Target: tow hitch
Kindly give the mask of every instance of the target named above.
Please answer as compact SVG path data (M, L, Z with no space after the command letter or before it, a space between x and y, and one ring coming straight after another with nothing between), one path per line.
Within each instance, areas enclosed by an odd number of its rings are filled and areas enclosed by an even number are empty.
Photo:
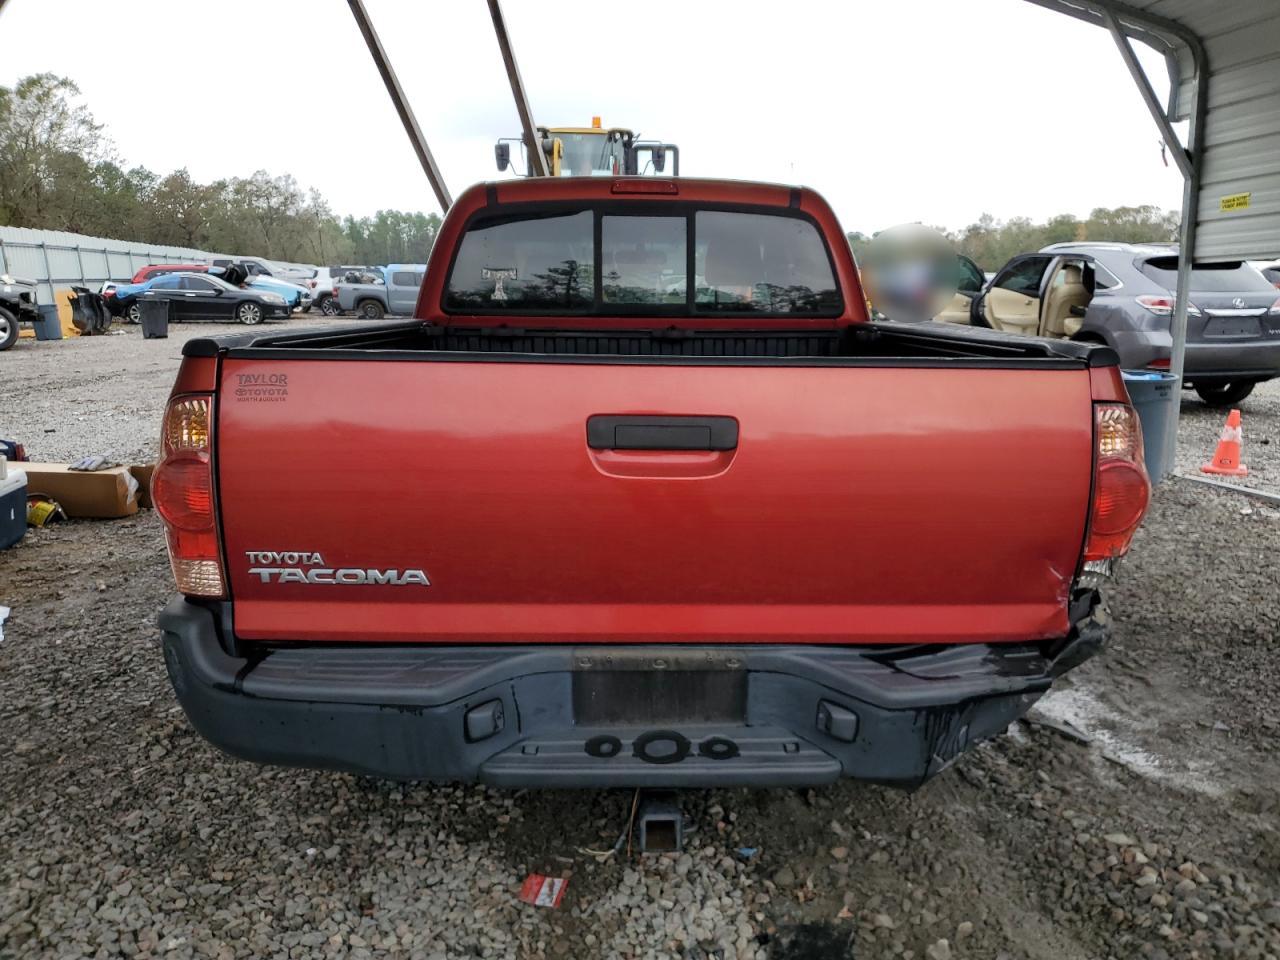
M639 790L635 821L635 827L639 852L647 853L680 852L683 846L683 815L676 792Z

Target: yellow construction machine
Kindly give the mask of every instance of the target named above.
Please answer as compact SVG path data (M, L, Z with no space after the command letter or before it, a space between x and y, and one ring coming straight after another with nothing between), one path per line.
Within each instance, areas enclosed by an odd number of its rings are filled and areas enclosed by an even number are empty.
M595 116L590 127L537 127L537 136L549 176L663 175L670 154L673 176L679 176L679 147L673 144L649 140L638 140L630 129L603 127L600 116ZM512 165L511 143L523 144L522 138L501 138L494 147L498 171L505 171ZM539 171L525 156L525 176L537 176Z

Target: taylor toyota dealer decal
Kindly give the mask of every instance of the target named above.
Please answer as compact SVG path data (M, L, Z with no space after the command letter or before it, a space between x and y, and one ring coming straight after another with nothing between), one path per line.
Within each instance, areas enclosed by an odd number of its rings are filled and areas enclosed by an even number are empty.
M431 586L426 571L420 569L385 569L361 567L345 567L337 568L326 565L320 552L292 551L245 551L250 565L248 573L264 583L290 583L328 585L344 585Z

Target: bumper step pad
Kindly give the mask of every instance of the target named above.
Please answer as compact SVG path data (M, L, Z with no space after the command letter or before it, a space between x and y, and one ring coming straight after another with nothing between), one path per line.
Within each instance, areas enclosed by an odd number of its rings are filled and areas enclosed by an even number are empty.
M780 727L683 727L679 730L608 728L574 730L572 736L530 737L483 762L478 773L481 781L498 786L551 786L574 782L617 787L648 786L659 780L670 787L730 786L797 786L829 783L840 777L842 766L834 757Z

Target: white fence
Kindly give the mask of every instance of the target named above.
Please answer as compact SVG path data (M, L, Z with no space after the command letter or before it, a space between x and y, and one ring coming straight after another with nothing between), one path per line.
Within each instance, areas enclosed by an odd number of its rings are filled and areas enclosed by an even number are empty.
M76 285L96 290L103 280L128 281L138 269L149 264L200 261L229 255L181 247L131 242L62 232L0 226L0 273L38 281L37 300L38 304L54 304L54 288Z

